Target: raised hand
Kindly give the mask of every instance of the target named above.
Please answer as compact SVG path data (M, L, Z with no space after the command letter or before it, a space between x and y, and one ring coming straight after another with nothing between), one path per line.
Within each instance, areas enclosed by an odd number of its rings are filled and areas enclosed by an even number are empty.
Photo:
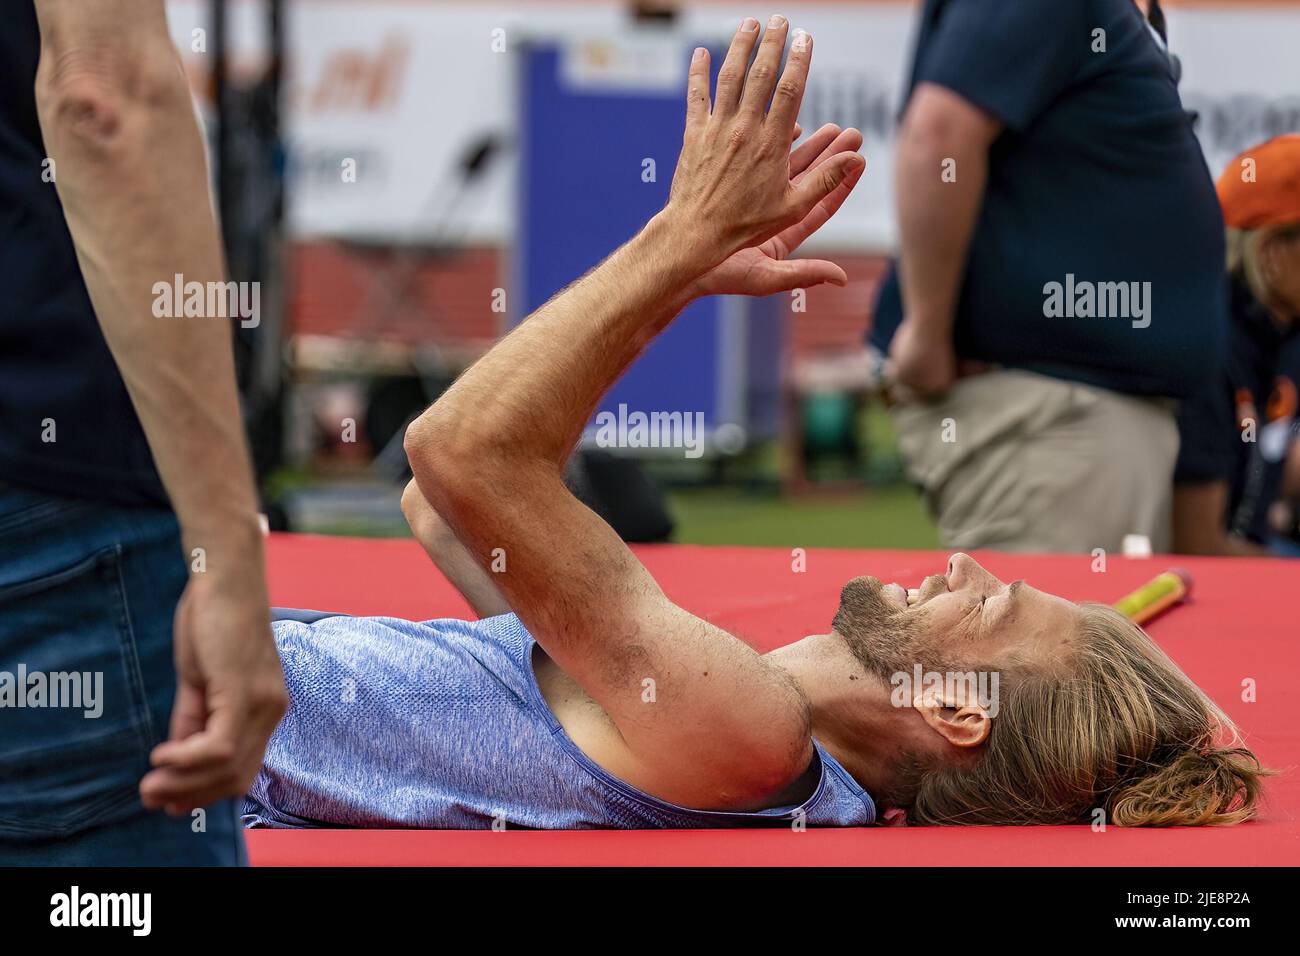
M760 38L759 24L751 18L740 26L719 74L716 96L709 101L710 56L705 49L696 50L690 69L685 140L665 212L706 272L696 288L702 294L725 291L761 294L828 281L845 282L844 272L829 262L790 262L785 258L837 210L861 176L866 163L856 150L861 145L861 134L825 127L792 154L788 153L807 80L812 50L811 36L797 30L783 72L777 80L789 27L785 18L776 16L769 23L748 76L743 69Z
M864 167L846 178L802 220L766 242L737 252L697 282L697 295L725 294L766 295L828 283L839 286L847 284L847 276L839 265L826 260L787 258L837 212L861 178ZM843 153L856 153L862 144L862 134L855 129L843 130L833 124L826 124L790 155L790 177L793 186L812 174L828 160Z

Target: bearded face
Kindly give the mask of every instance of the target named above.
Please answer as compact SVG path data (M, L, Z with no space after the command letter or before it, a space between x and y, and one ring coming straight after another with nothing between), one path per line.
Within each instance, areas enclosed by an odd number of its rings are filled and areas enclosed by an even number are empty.
M927 629L924 615L912 613L887 596L882 582L873 577L858 577L848 582L842 590L840 604L833 621L833 629L841 637L864 668L887 682L893 674L910 671L919 663L925 670L952 671L965 669L940 648ZM936 575L926 579L916 596L919 603L925 601L938 589L947 589L943 577Z

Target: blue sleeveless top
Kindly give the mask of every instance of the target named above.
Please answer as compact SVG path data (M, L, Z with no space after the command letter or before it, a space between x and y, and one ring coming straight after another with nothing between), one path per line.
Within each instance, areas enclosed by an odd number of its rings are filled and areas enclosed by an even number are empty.
M675 806L624 783L593 762L571 741L543 699L532 669L533 638L513 613L475 622L447 619L419 622L383 617L360 617L277 611L274 629L290 695L289 710L270 741L262 769L245 800L243 822L251 827L449 828L453 829L720 828L755 826L853 826L874 823L875 803L834 758L814 741L821 776L812 796L801 805L754 812L701 811Z

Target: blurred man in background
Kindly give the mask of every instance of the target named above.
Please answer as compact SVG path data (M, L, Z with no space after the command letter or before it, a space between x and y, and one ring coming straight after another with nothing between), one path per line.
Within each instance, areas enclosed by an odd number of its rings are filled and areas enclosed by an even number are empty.
M1179 414L1181 446L1177 467L1174 516L1175 550L1187 553L1265 555L1276 552L1300 554L1294 543L1282 540L1270 520L1274 504L1284 495L1287 460L1297 449L1297 388L1300 373L1300 135L1281 136L1250 148L1230 162L1217 183L1228 233L1231 322L1229 347L1214 378L1182 404Z
M943 543L949 547L1068 552L1120 548L1125 534L1145 535L1157 550L1169 547L1171 483L1178 442L1172 402L1203 382L1226 334L1222 223L1210 175L1176 90L1176 64L1132 0L1085 0L1056 4L1019 0L926 0L898 146L897 185L900 249L898 268L883 288L870 341L888 360L901 399L894 408L901 453L936 514Z
M154 317L154 283L223 281L224 269L205 171L204 151L186 80L168 33L163 0L24 0L8 9L0 47L0 275L7 298L0 316L0 862L48 864L237 864L244 856L232 798L243 794L283 711L286 693L269 626L261 533L235 387L229 323L213 317ZM74 702L50 697L70 679L82 691Z

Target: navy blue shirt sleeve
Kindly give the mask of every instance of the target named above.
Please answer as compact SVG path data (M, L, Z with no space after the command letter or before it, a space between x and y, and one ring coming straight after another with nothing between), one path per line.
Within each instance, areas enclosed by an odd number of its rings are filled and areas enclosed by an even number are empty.
M1180 444L1174 479L1176 484L1195 484L1216 481L1232 481L1236 467L1234 443L1239 442L1240 437L1234 417L1234 404L1229 382L1222 376L1215 376L1212 382L1207 383L1181 403L1177 420Z
M1001 119L1012 130L1023 131L1073 82L1091 49L1093 25L1088 25L1087 4L1071 0L950 0L942 11L933 36L917 65L914 81L939 84Z

